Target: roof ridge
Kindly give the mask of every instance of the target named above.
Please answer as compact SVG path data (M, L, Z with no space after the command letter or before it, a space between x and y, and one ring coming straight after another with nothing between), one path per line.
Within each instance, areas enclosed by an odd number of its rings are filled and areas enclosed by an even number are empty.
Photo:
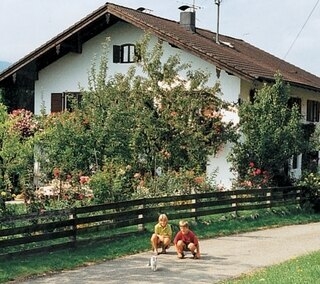
M16 72L31 66L37 72L52 62L43 61L43 59L48 59L50 53L52 54L57 45L72 42L77 48L75 39L78 31L82 39L81 44L110 26L105 17L109 14L113 15L111 25L120 20L124 21L138 28L152 33L157 37L191 54L241 78L249 81L259 79L263 80L267 78L272 79L279 68L284 78L284 79L300 86L304 86L310 89L320 91L320 79L319 77L292 64L241 39L222 34L220 34L221 42L230 42L231 46L216 43L214 38L217 33L197 26L195 31L189 31L177 21L164 18L159 16L108 2L102 6L95 10L36 49L28 54L5 70L0 73L0 82ZM55 57L51 60L57 60L61 57ZM37 65L40 61L41 65Z

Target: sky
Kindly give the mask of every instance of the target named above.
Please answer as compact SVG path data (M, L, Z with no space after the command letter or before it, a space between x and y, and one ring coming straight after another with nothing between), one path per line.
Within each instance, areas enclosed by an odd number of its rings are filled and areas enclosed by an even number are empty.
M108 2L136 9L142 7L149 9L149 13L172 20L179 21L180 5L196 5L196 26L215 31L217 27L217 6L214 0L93 0L0 0L0 61L6 61L14 63L81 19ZM320 0L221 0L220 11L219 33L241 39L320 77L320 19Z

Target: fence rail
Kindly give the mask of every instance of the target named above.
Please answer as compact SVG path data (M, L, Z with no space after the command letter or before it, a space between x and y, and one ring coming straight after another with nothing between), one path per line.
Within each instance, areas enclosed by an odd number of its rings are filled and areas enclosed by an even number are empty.
M296 204L300 204L307 199L305 189L301 187L283 187L281 188L255 189L246 190L242 189L229 191L173 196L140 199L107 204L102 204L76 208L27 214L0 219L0 257L5 257L51 251L68 248L74 248L84 243L93 242L109 239L115 239L132 234L137 234L143 230L145 225L156 222L159 213L168 213L170 220L197 218L210 215L223 214L234 212L263 209Z

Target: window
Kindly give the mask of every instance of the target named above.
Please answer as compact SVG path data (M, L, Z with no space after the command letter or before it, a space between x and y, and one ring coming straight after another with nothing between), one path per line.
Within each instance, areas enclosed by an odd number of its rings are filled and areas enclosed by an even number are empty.
M307 100L307 121L312 122L319 122L319 116L320 106L320 102L311 100Z
M113 62L116 63L131 63L135 62L135 45L133 44L125 44L120 46L118 45L114 45L113 48Z
M74 105L75 104L80 104L82 95L78 92L65 92L61 93L52 93L51 96L51 113L55 112L59 112L67 110L68 111L73 111Z
M308 152L303 154L302 157L302 170L313 172L317 172L319 165L319 152L317 151L311 151L313 152Z
M297 105L299 111L301 114L301 98L294 97L290 97L288 101L288 106L291 110L293 106L296 105Z

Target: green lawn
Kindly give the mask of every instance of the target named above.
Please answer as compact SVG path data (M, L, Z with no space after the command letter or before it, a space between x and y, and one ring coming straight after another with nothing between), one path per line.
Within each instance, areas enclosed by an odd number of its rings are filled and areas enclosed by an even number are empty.
M225 281L221 282L221 284L253 284L257 283L272 284L307 284L320 283L320 251L313 253L284 262L284 263L259 270L249 275L245 275L233 280Z
M34 256L17 258L8 260L1 259L0 272L0 283L4 283L12 280L21 279L28 277L65 269L69 269L94 263L98 263L110 259L116 258L125 255L145 251L150 249L150 239L152 227L150 224L145 232L137 236L130 237L130 240L126 239L112 241L112 244L104 242L97 244L89 244L83 247L80 247L75 250L67 250L41 255L40 257ZM240 217L231 216L214 216L197 220L197 222L190 220L192 228L201 239L233 234L235 233L252 231L257 229L294 224L300 224L320 221L320 215L316 214L306 213L300 210L295 210L291 211L284 209L279 210L244 213ZM297 268L290 273L301 273L301 271ZM314 282L291 282L294 283L316 283ZM238 282L241 283L256 283L254 282ZM279 282L265 282L268 283L281 283Z

